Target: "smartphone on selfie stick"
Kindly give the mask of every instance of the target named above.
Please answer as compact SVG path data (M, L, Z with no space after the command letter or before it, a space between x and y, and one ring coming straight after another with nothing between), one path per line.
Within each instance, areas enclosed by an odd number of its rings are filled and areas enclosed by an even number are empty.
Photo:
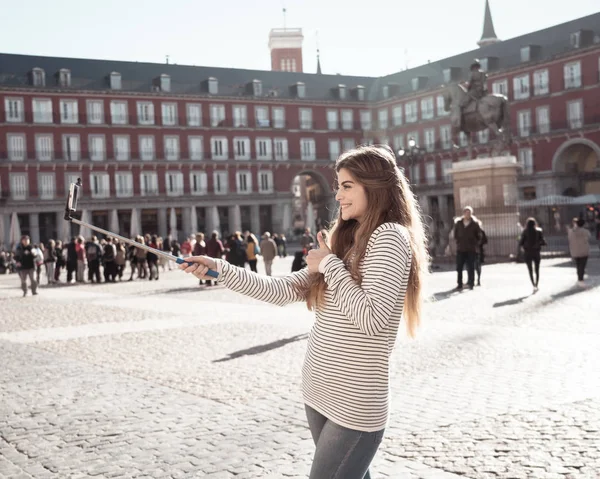
M186 264L190 265L195 264L186 262L185 259L177 257L163 251L158 250L130 239L79 220L72 216L76 211L77 202L80 189L83 186L79 177L76 183L70 183L69 193L65 210L65 220L104 234L108 236L116 238L125 243L152 253L158 256L177 263L178 264ZM214 278L218 278L218 272L209 269L206 275Z

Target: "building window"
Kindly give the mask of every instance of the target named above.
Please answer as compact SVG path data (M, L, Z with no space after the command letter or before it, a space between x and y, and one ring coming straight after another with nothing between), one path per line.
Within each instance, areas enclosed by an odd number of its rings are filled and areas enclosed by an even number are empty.
M437 116L446 116L450 114L450 112L445 110L445 101L443 96L439 94L436 98Z
M213 184L214 193L218 195L224 195L228 193L228 171L219 170L213 173L213 178L214 186Z
M342 129L347 131L353 129L353 110L349 109L344 109L346 110L341 110L341 119Z
M521 61L522 62L529 62L530 60L531 55L530 54L530 47L528 46L524 46L526 47L521 47L520 51Z
M24 161L26 157L26 139L25 134L7 134L8 157L10 161Z
M33 99L32 105L33 109L33 119L34 123L53 123L52 114L52 103L50 99Z
M345 152L354 148L356 144L354 139L350 138L346 138L342 140L342 148L343 152Z
M74 124L78 123L78 104L77 100L60 100L61 124Z
M87 100L87 122L90 124L104 124L104 102L101 100Z
M116 135L113 137L114 149L114 158L118 161L126 161L130 159L130 140L129 135Z
M108 198L110 195L110 181L108 173L90 173L90 180L91 198Z
M533 155L532 148L523 148L518 150L518 161L522 168L522 174L529 175L533 174Z
M20 123L24 121L24 117L23 98L11 98L7 97L5 100L5 107L6 121L14 123Z
M169 75L165 74L161 74L160 79L160 87L161 91L166 92L170 92L171 90L171 79Z
M543 70L539 70L534 72L533 76L534 86L534 96L549 94L549 82L548 69Z
M121 90L122 87L121 74L117 72L112 72L110 75L110 89L115 90Z
M428 129L424 130L424 135L425 147L426 151L431 152L435 150L435 131L432 127L431 129Z
M192 171L190 174L190 191L192 195L205 195L208 191L207 176L206 172Z
M14 200L23 200L27 199L28 193L28 180L27 173L9 173L10 181L10 186L11 198Z
M300 108L299 112L300 116L300 128L306 130L311 129L312 127L312 109L308 108Z
M89 135L88 140L88 147L90 160L95 161L103 161L105 158L105 140L104 135Z
M422 119L430 119L434 117L434 107L433 98L431 97L426 97L428 98L423 98L421 101L421 111Z
M436 182L436 164L432 162L428 162L426 165L426 171L425 169L426 179L426 183L429 185L434 185Z
M385 136L379 138L379 144L384 145L388 145L389 147L389 138Z
M80 139L79 135L65 134L62 138L62 142L63 160L70 162L76 162L80 160L81 156L81 152Z
M565 89L577 88L581 87L582 83L581 78L581 65L580 60L576 62L568 63L564 65L564 81Z
M139 144L140 156L141 160L145 161L149 161L154 160L155 156L155 145L154 136L139 136Z
M248 194L252 192L252 179L250 171L238 171L236 174L236 188L238 194Z
M253 95L256 96L262 96L262 82L259 80L253 80Z
M288 160L288 144L287 139L283 138L275 138L274 141L275 160L280 161L284 161Z
M210 104L210 114L211 126L214 127L220 126L224 126L225 118L225 109L224 105L218 104Z
M82 175L79 173L65 173L65 183L64 181L65 189L65 193L69 193L70 185L76 183L77 183L78 178Z
M51 161L53 158L53 136L46 134L39 134L35 136L36 152L36 157L38 161Z
M441 148L444 149L448 149L452 147L451 129L451 125L442 125L444 126L440 126L440 132Z
M477 132L478 140L479 143L482 144L486 144L489 140L489 129L485 129Z
M329 130L337 130L338 128L339 117L338 116L338 110L327 110L327 125Z
M442 170L442 178L444 183L447 184L452 182L452 177L451 173L452 167L452 160L443 160L441 164Z
M298 82L297 85L297 94L298 98L305 98L306 94L306 88L304 83L300 82Z
M70 70L66 69L60 69L59 72L58 78L59 82L59 86L64 87L70 87L71 85L71 74Z
M459 146L464 147L468 145L469 141L469 137L465 133L461 131L459 134Z
M208 79L208 84L209 94L215 95L218 94L218 81L216 78L212 77Z
M581 99L573 101L567 103L567 117L569 128L573 129L577 129L583 127L583 104Z
M32 71L32 80L33 86L38 87L44 87L45 85L45 72L43 69L39 68L34 68Z
M405 107L405 121L408 123L412 123L417 121L417 102L415 101L410 101L412 102L408 102L404 105Z
M573 48L579 48L580 46L580 44L581 32L575 32L570 34L570 43Z
M347 90L346 85L340 84L338 87L339 99L341 100L345 100L347 95Z
M154 125L155 121L154 116L154 106L152 102L137 102L137 106L138 124L143 125Z
M398 126L402 125L403 111L403 109L401 105L397 106L396 106L392 109L393 125L394 126Z
M550 129L550 123L549 108L550 107L546 106L536 108L536 113L537 133L544 134L549 133Z
M284 128L285 126L285 111L284 107L273 107L272 109L273 125L274 128Z
M140 176L140 196L151 196L158 195L158 177L156 172L143 172Z
M162 103L162 124L165 126L173 126L178 124L177 117L177 103Z
M188 126L202 126L202 110L200 104L187 104L186 109L187 107L187 122Z
M250 152L250 142L249 138L241 137L236 137L233 139L234 153L234 159L239 160L249 160L251 155Z
M271 140L267 138L256 138L256 151L257 159L262 160L272 160Z
M228 160L228 141L226 137L211 137L211 151L213 160Z
M255 107L255 111L256 127L261 128L270 128L270 123L268 113L268 107L259 106Z
M111 101L110 107L111 113L111 124L128 124L127 111L127 102L123 101Z
M199 136L188 136L189 155L189 159L193 161L199 161L203 159L203 138Z
M419 164L409 165L409 173L411 182L416 185L420 184L420 166Z
M531 110L523 110L518 112L518 126L519 136L523 137L527 137L530 135L531 125Z
M301 160L316 160L315 145L315 139L307 139L305 138L300 140L301 152Z
M388 127L388 109L387 108L378 110L378 118L379 128L382 129L387 129Z
M404 146L404 135L399 134L401 135L394 135L393 140L393 148L396 153Z
M248 127L247 114L247 108L245 105L237 106L233 106L233 111L234 127L238 128L241 127Z
M362 110L361 112L360 110L360 115L361 129L365 131L367 131L371 130L372 126L372 115L370 110Z
M259 193L273 193L273 187L274 183L273 178L273 172L269 170L265 171L259 170L258 178L259 180Z
M55 173L38 173L38 194L39 198L43 200L47 200L54 199L56 191L55 190Z
M179 136L164 136L164 151L166 161L175 161L179 160L180 155Z
M183 172L171 172L167 171L165 175L166 190L167 196L182 196L184 191L183 186Z
M340 148L341 148L339 139L329 139L329 150L330 160L335 162L340 155Z
M496 81L492 83L492 93L501 95L508 96L508 81L505 79L497 81Z
M119 172L115 174L115 191L116 197L133 197L133 177L131 172Z
M529 80L529 75L524 75L518 76L513 79L513 85L514 99L517 100L529 98L530 94L529 85L530 81Z

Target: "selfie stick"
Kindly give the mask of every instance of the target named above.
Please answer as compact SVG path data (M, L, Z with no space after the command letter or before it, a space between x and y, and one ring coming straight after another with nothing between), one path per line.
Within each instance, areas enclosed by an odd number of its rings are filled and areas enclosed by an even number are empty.
M177 263L178 264L186 264L191 265L195 263L188 263L182 258L177 257L165 252L156 249L122 236L82 221L72 217L76 210L79 191L82 185L80 177L75 184L71 182L64 217L65 220L104 234L108 236L116 238L125 243L154 254L158 256ZM206 275L217 279L219 275L216 271L209 269Z

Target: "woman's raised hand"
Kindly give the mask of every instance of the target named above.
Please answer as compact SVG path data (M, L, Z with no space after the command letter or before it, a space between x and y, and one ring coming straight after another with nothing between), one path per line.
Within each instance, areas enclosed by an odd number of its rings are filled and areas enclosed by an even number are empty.
M186 263L182 263L179 268L187 273L191 273L198 278L204 280L214 280L214 278L206 275L209 269L217 272L217 267L216 263L213 258L206 256L192 256L185 258ZM188 263L192 263L191 265Z

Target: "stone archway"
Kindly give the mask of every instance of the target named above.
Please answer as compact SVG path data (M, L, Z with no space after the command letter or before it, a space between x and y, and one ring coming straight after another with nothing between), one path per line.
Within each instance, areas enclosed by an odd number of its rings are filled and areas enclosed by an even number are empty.
M552 170L557 176L557 191L561 194L569 196L576 196L594 193L600 193L600 146L588 139L582 138L573 138L563 143L556 151L553 157L552 164Z
M291 221L290 228L296 234L308 227L313 231L327 226L335 214L336 205L331 182L321 172L311 169L301 169L295 173L290 186L290 192L292 193L291 208Z

